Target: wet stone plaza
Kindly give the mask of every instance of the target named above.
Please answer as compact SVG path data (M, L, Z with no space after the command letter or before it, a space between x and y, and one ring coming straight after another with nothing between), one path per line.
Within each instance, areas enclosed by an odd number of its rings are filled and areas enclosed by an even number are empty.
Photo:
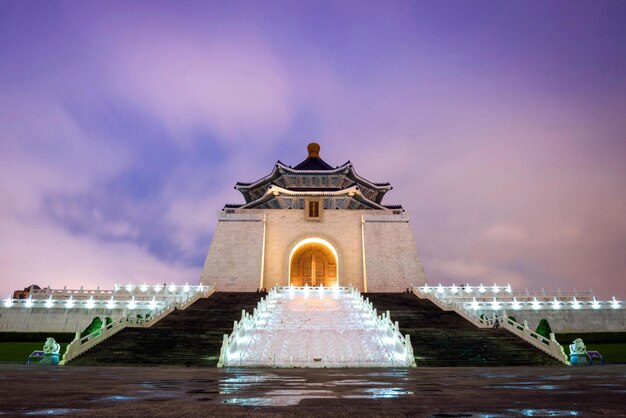
M325 369L178 368L100 367L67 367L0 365L0 372L0 416L56 415L85 416L244 416L431 416L456 417L553 416L626 416L626 366L469 368Z

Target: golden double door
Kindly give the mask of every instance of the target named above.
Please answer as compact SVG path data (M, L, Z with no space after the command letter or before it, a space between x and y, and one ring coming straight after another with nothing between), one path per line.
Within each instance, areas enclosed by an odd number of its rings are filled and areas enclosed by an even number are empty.
M334 255L325 246L318 244L309 244L300 249L292 256L291 265L291 284L295 286L303 286L307 284L310 286L331 286L336 284L337 280L337 264Z

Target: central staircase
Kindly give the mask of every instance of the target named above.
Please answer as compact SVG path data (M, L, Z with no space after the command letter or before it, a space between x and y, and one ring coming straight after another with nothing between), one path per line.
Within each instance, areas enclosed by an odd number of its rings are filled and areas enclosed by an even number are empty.
M399 322L401 333L410 335L417 367L496 366L559 365L561 363L505 329L478 328L453 311L444 311L427 299L421 299L411 293L364 293L380 313L390 311L391 319Z
M241 319L241 310L252 311L264 293L217 292L208 298L200 299L184 310L176 310L149 328L126 328L71 361L71 365L162 365L216 367L224 335L232 332L234 321Z

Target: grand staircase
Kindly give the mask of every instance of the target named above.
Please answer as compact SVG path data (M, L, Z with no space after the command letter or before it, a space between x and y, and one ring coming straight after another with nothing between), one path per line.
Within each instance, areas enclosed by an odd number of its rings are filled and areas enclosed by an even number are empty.
M401 334L410 334L417 367L484 366L551 365L557 365L561 363L504 329L480 329L452 311L444 311L427 299L421 299L410 293L367 293L363 295L369 298L379 313L390 311L391 319L399 322Z
M125 328L117 334L97 345L72 361L70 365L163 365L215 367L218 361L224 334L230 334L233 329L233 321L241 319L241 310L251 312L264 294L256 293L241 293L217 292L208 298L200 299L184 310L175 311L149 328Z

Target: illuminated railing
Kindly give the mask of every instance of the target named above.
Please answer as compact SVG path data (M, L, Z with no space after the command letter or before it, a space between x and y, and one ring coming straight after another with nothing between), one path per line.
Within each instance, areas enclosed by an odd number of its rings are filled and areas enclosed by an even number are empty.
M508 317L504 312L501 316L494 316L480 320L490 327L501 327L523 339L551 356L566 365L571 365L563 348L556 340L554 333L550 333L550 338L548 339L529 328L526 320L523 325Z
M240 366L277 366L276 358L263 360L259 359L247 360L242 360L241 355L250 343L249 331L256 329L266 329L272 311L276 308L278 292L294 292L299 291L308 292L312 295L317 293L321 295L325 292L349 292L351 305L361 313L361 318L365 323L375 327L387 347L397 349L398 357L391 360L392 364L402 367L410 366L415 368L415 361L409 335L403 336L400 332L398 322L392 322L388 311L379 316L371 301L365 299L355 288L334 286L328 287L318 286L313 287L303 286L274 287L269 292L257 305L252 314L243 311L239 321L234 321L233 331L230 335L225 333L217 367ZM342 354L341 359L334 359L328 360L326 356L322 359L308 359L305 363L307 367L318 361L322 361L321 366L342 367L348 364L352 367L380 367L382 362L360 359L356 362L344 360ZM290 362L279 366L293 367L293 355Z
M514 292L510 285L502 286L495 285L491 286L468 286L441 286L431 286L425 285L413 289L421 295L432 295L437 299L443 301L447 304L452 304L471 311L482 310L510 310L569 309L624 309L624 302L618 300L614 297L608 301L598 301L591 291L581 292L576 291L570 292L527 292Z
M188 299L190 295L206 291L208 287L203 285L191 286L187 284L183 285L159 285L149 286L145 284L139 285L122 285L116 284L113 290L60 289L39 289L33 290L26 299L16 299L9 297L3 301L3 306L7 308L54 308L71 309L75 308L88 309L102 309L113 310L117 309L148 310L162 309L166 305L176 302L182 302Z
M362 222L409 222L410 216L408 212L403 212L399 214L369 215L362 215Z
M177 309L184 310L189 306L199 299L208 297L216 290L205 286L202 291L187 293L187 298L180 302L171 302L162 309L158 310L148 317L144 318L139 318L132 316L125 316L110 323L84 337L80 337L80 333L76 332L76 337L67 347L60 364L64 365L120 331L128 327L150 327Z
M442 292L432 292L422 293L423 287L414 287L413 292L422 298L426 298L434 303L442 309L448 311L454 311L478 327L483 328L491 328L495 326L497 321L499 326L516 335L564 364L569 365L568 357L565 354L563 348L556 340L553 333L548 339L529 329L527 322L522 325L507 316L505 311L499 316L494 314L489 318L482 318L478 316L476 306L469 310L461 304L448 300L444 299L440 296ZM494 310L503 308L496 305L492 305Z
M390 316L389 310L379 316L376 308L373 307L373 303L369 301L369 298L364 298L358 290L354 288L350 288L350 291L354 299L356 304L360 304L369 315L371 320L374 320L378 328L383 334L383 338L388 338L392 340L404 354L405 358L406 366L416 367L415 359L413 349L410 340L410 335L406 334L404 337L401 332L398 321L392 322Z
M269 316L268 313L276 303L276 296L279 288L275 287L270 290L266 296L259 301L254 309L252 315L243 310L240 321L234 321L232 334L223 334L223 341L218 362L217 367L229 366L229 355L239 348L243 344L247 344L247 342L243 337L245 332L254 327L255 322L260 321L267 321Z

